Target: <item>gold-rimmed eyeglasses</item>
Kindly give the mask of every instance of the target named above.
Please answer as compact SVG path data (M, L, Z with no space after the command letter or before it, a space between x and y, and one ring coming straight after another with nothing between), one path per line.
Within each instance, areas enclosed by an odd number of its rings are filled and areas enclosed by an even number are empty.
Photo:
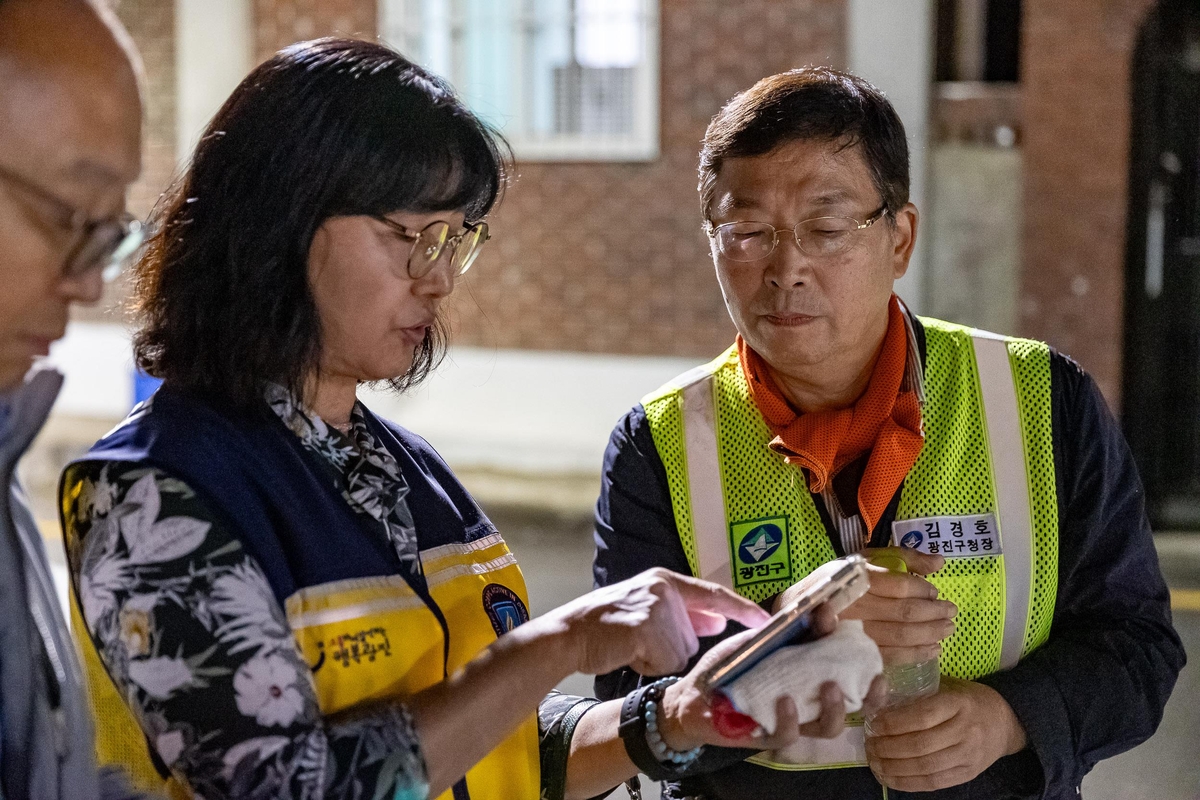
M66 235L65 258L63 264L63 277L78 278L100 269L104 281L108 282L116 278L126 264L136 256L150 233L148 228L131 214L124 213L111 217L92 219L85 210L79 208L27 178L6 168L0 167L0 177L55 210L56 222Z
M848 217L832 216L812 218L799 222L791 229L801 251L811 256L826 257L837 255L849 248L858 232L868 228L888 213L888 206L885 204L863 221ZM721 256L733 262L754 262L765 258L773 253L778 244L780 230L767 223L750 221L736 221L714 226L706 222L706 231Z
M490 239L488 224L481 221L467 227L460 234L450 235L450 225L443 221L432 222L420 231L415 231L383 216L375 216L377 220L383 223L397 236L413 243L407 262L407 272L410 279L417 280L429 274L442 256L449 251L452 272L455 277L460 276L468 270L478 255L484 243Z

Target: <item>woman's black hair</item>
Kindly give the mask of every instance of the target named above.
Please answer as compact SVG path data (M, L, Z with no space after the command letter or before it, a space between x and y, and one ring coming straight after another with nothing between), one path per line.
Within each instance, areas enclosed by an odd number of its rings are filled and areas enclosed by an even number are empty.
M308 279L307 260L314 234L326 219L341 216L460 210L469 223L485 216L503 192L510 156L503 139L466 108L444 81L380 44L348 39L323 39L289 46L255 69L235 90L205 131L187 170L162 199L155 214L159 228L134 271L134 306L143 324L133 340L138 367L169 384L232 407L247 408L260 402L267 382L277 382L303 400L306 381L318 370L323 338ZM389 381L399 391L415 385L429 374L445 353L445 329L440 320L428 333L407 373Z

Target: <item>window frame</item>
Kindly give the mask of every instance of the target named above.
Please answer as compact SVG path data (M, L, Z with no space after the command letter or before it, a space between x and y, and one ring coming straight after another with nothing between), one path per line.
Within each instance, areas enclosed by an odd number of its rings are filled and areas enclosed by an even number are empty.
M525 136L519 131L501 129L518 160L546 162L641 162L657 160L661 152L660 141L660 38L661 0L641 0L643 7L642 42L643 61L634 69L633 92L633 133L620 138L609 135L557 134L546 137ZM405 52L412 37L407 21L410 17L410 5L421 0L377 0L378 28L381 40ZM511 71L515 102L512 117L527 119L525 48L515 48L517 58L512 60ZM517 26L523 25L523 19L515 14L510 24ZM444 75L446 79L457 89L456 76ZM459 61L461 57L455 54L453 61Z

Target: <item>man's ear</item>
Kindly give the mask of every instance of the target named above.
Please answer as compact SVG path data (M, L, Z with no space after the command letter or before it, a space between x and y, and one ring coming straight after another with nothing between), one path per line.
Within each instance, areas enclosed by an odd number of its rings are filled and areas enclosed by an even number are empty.
M893 243L892 258L893 278L898 279L906 274L915 245L919 222L919 211L913 203L908 203L894 214L894 221L891 227L892 243Z

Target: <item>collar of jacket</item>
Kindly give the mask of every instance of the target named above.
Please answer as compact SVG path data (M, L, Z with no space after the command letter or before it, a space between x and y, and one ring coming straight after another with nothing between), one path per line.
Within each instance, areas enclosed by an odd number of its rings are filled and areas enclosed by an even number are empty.
M0 398L0 405L5 406L6 412L0 418L0 472L7 487L16 463L28 448L46 420L63 384L63 376L55 369L45 366L35 368L28 373L20 386Z
M897 300L904 319L907 337L907 357L904 375L901 386L901 391L913 391L916 395L918 402L924 406L926 398L924 374L924 363L923 348L918 340L917 327L920 323L901 298L897 296Z
M21 386L0 398L0 494L0 581L11 587L25 586L24 590L10 591L0 612L9 622L3 627L6 651L29 655L46 663L40 670L36 661L0 660L0 689L4 689L0 711L5 749L0 760L0 793L16 796L81 800L93 800L99 796L99 784L94 762L91 713L82 686L68 630L59 605L38 528L15 476L16 464L43 426L63 384L62 374L50 367L38 367L27 374ZM55 708L50 696L50 683L57 683L58 702Z

